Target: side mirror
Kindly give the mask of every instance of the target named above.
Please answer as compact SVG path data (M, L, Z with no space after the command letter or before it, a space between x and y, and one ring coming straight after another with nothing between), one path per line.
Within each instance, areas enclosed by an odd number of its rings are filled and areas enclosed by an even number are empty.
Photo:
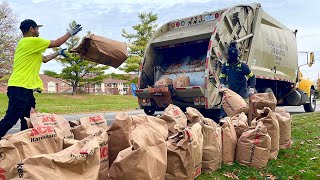
M310 60L308 64L309 68L310 67L315 63L314 55L314 52L310 52Z

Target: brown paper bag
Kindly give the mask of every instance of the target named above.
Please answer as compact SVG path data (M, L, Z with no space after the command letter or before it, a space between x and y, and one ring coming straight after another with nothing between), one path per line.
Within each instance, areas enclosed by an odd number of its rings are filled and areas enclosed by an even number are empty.
M192 136L190 130L187 128L180 132L177 133L172 136L170 136L167 142L167 159L168 157L167 164L167 168L165 178L167 180L188 180L193 179L194 175L194 154L193 150L194 150L192 143Z
M167 123L163 120L157 117L145 115L146 114L142 114L138 115L135 115L129 116L131 119L133 127L131 128L132 130L136 128L138 126L144 123L149 123L152 128L154 128L158 133L162 135L164 139L167 139L168 137L168 130Z
M232 117L239 113L244 112L247 108L247 104L245 100L239 95L231 90L226 88L223 92L222 105L223 108L226 113L229 117Z
M104 115L98 115L94 116L81 118L77 121L79 122L72 121L74 122L70 122L71 128L72 126L71 130L74 135L74 138L78 140L79 140L83 139L91 135L99 133L100 129L102 131L107 131L108 129L108 127L105 118L102 116Z
M4 137L4 139L7 139L12 145L16 147L20 155L21 159L25 159L25 158L40 154L44 154L55 153L61 151L63 148L63 137L58 137L56 132L54 128L51 126L38 126L38 127L22 131L15 134L11 134Z
M165 140L160 132L156 130L154 126L147 122L137 126L130 134L130 139L132 146L120 152L110 168L109 179L133 180L148 179L152 180L155 179L162 180L164 179L167 165L167 149ZM167 131L164 126L162 127Z
M222 157L222 147L221 128L214 121L214 125L210 125L204 121L202 132L203 132L203 149L202 164L202 168L203 170L211 172L216 170L220 168L221 167ZM210 124L212 123L209 120Z
M30 113L30 118L29 120L32 126L32 127L47 126L52 126L56 129L58 137L59 136L61 136L65 138L72 139L74 138L73 134L71 132L71 128L68 121L62 116L54 114L42 113L40 113L34 109L32 109Z
M53 179L51 180L62 179L74 180L83 179L107 179L108 169L108 161L107 150L103 150L107 148L107 139L108 137L106 132L105 132L95 136L93 135L88 137L82 140L66 149L54 154L43 154L31 157L26 159L21 163L10 171L10 175L12 179Z
M280 131L279 127L279 123L276 116L275 115L269 107L265 107L262 111L257 111L259 112L259 116L256 119L257 122L262 121L265 126L267 127L268 133L270 135L271 139L271 146L269 159L276 159L278 154L279 148Z
M129 117L127 113L121 113L117 113L114 120L112 124L108 130L109 140L109 168L113 162L116 158L119 152L131 146L130 145L129 135L132 130L133 127L131 118Z
M61 151L63 148L63 137L57 137L57 134L54 128L50 126L39 126L36 128L28 129L15 134L8 135L3 138L0 142L0 166L3 175L8 179L9 172L12 167L17 165L20 161L24 159L35 155L53 153Z
M267 131L267 127L260 121L256 127L257 128L244 132L238 140L236 158L239 163L242 164L254 167L258 169L260 169L267 166L268 161L269 159L271 144L271 138L268 134Z
M174 81L173 79L173 84L174 88L187 87L191 86L190 85L190 80L189 76L178 76Z
M289 112L288 112L283 108L276 108L276 112L274 113L276 116L279 123L280 132L279 147L281 149L285 149L290 148L292 143L291 138L291 117Z
M192 143L194 150L193 149L194 155L193 154L194 160L194 166L195 164L194 171L194 178L198 177L201 173L202 165L203 145L203 141L202 126L199 124L201 123L197 123L193 125L190 130L192 134Z
M237 134L237 138L239 138L244 131L248 130L248 120L246 114L242 112L243 113L240 113L232 117L231 120L232 121L235 128L236 134Z
M222 146L223 158L223 162L228 165L232 165L234 162L235 158L235 154L237 142L237 137L235 129L233 124L229 117L227 117L219 121L224 123L222 126Z
M202 124L204 119L205 119L203 115L196 109L191 107L187 107L186 110L186 116L188 121L187 122L190 127L199 122L201 124Z
M9 173L11 168L15 166L17 166L15 165L21 161L21 160L19 152L15 146L7 140L5 139L1 140L0 141L0 180L4 180L9 179Z
M173 84L173 83L172 79L165 77L164 77L160 79L156 82L154 86L157 87L167 86L171 84Z
M185 114L183 112L178 106L171 104L164 110L164 111L161 117L161 119L165 120L166 124L167 123L169 130L169 135L171 135L178 132L183 130L186 126L187 128L187 118Z
M258 110L262 110L265 108L263 107L268 107L273 111L275 111L277 100L273 93L271 92L269 93L257 93L250 97L249 106L251 107L248 116L249 120L249 124L251 125L251 121L256 117L259 115Z
M94 62L110 66L117 68L126 60L128 56L127 47L126 43L113 40L92 34L87 34L82 40L78 46L70 51L71 52L77 52L80 56L81 58Z

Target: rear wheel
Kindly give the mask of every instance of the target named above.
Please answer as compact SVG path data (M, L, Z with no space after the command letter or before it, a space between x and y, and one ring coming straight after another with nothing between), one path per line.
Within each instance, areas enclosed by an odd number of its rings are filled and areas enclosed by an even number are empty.
M310 92L309 102L305 104L304 105L304 110L307 112L314 112L316 108L316 103L315 90L311 89Z
M150 108L146 108L145 110L144 108L144 112L148 115L154 115L155 112L156 111Z

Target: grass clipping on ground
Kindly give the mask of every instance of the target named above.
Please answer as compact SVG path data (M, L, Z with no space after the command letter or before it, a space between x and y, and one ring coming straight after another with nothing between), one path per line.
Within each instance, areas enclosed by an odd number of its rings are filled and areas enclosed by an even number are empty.
M70 94L35 94L36 102L36 109L42 112L51 113L62 114L93 113L99 113L103 112L114 111L133 110L138 107L138 103L137 98L130 95L95 95L91 94L81 95L76 95L74 96ZM5 93L0 94L0 117L4 116L8 106L8 99Z
M291 148L279 151L278 159L276 160L269 161L268 166L260 171L253 168L241 165L237 163L231 166L223 165L222 168L212 173L213 174L203 173L198 179L267 179L320 179L320 112L315 113L306 113L293 115L292 128L292 136L293 144Z

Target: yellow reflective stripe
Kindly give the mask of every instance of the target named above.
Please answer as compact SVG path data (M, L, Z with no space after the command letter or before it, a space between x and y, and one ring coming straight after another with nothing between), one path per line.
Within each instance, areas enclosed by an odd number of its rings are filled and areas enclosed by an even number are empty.
M247 78L250 78L254 75L252 71L251 74L250 72L247 76L246 74Z
M226 78L228 76L226 74L222 74L221 72L220 77L221 78Z
M229 63L227 61L225 65L228 66L229 66Z
M241 63L240 63L236 66L241 67Z

